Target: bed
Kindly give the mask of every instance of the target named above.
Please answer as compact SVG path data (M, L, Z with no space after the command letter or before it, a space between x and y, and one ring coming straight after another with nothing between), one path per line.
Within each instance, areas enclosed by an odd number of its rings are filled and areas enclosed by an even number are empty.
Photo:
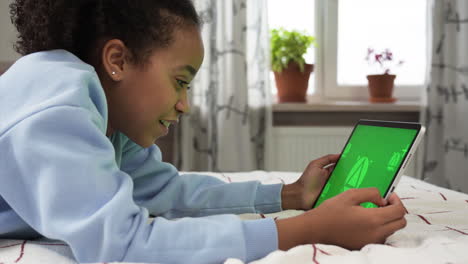
M457 192L436 186L404 175L396 190L406 207L408 212L406 216L408 224L405 228L390 236L384 245L368 245L358 251L350 251L338 246L318 244L298 246L288 251L276 251L261 259L251 263L257 264L276 263L345 263L349 264L358 263L455 263L468 263L468 194ZM62 242L43 239L34 241L18 240L0 240L0 264L15 263L41 263L68 264L77 263L73 258L70 248ZM242 173L204 173L228 182L259 180L265 183L290 183L299 177L301 173L253 171ZM272 214L243 214L238 216L244 219L254 219L267 217L278 218L285 218L300 214L302 211L289 210ZM227 259L224 264L239 264L244 263L237 259Z

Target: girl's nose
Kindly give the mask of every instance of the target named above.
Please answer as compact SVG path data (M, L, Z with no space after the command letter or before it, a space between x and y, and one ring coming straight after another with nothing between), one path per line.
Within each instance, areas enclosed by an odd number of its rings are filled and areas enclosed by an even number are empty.
M185 91L181 93L181 96L179 100L176 104L176 106L175 106L177 111L183 114L188 114L190 111L190 105L187 93L187 91Z

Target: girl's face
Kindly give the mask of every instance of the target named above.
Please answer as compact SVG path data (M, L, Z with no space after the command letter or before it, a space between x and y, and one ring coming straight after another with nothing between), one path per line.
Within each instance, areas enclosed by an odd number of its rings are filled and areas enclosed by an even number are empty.
M169 126L177 123L181 114L189 112L189 104L187 94L190 83L201 66L204 54L202 41L199 29L195 28L175 30L172 44L166 48L158 49L152 53L147 64L143 67L123 62L122 70L111 74L111 78L119 78L109 89L105 88L109 109L109 132L120 131L137 144L143 147L150 147L156 139L167 134L169 130Z

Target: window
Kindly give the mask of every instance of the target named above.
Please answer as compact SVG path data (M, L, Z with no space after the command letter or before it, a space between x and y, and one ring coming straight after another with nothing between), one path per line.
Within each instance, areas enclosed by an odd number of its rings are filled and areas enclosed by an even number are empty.
M268 0L270 28L282 26L286 28L303 30L315 36L318 42L318 48L310 49L313 54L306 55L306 62L315 64L315 69L312 75L308 92L311 96L323 99L340 100L364 100L368 97L366 76L371 69L365 60L367 48L371 47L377 50L390 49L395 56L395 60L403 60L404 64L391 70L398 75L395 84L395 96L402 100L418 100L421 90L425 86L427 65L427 0L302 0ZM274 82L271 83L275 92Z
M302 31L310 35L315 36L315 17L314 13L315 5L315 0L268 0L268 12L269 28L272 29L281 27L288 30L297 30ZM305 55L305 59L307 63L314 63L315 59L315 50L312 46ZM308 94L314 94L314 73L312 73L309 83ZM277 91L274 82L273 72L270 76L272 87L272 93L276 95Z

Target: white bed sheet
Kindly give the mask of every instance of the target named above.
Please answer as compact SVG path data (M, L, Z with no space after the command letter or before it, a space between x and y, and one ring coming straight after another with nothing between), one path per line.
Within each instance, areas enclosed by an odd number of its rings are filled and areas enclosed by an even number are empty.
M390 236L384 245L368 245L358 251L350 251L337 246L319 244L298 246L288 251L276 251L257 261L251 262L256 264L277 263L312 263L316 264L339 263L351 264L356 263L377 263L382 264L389 263L468 263L468 195L466 194L438 187L410 177L404 176L396 190L406 207L408 212L406 216L408 223L407 227ZM0 264L15 263L33 264L38 263L71 264L77 263L74 259L70 248L65 244L59 241L44 240L31 241L15 240L0 240ZM246 173L205 173L229 182L252 180L259 180L265 183L290 183L299 177L300 173L254 171ZM247 214L239 215L243 219L256 219L265 217L284 218L300 214L302 211L289 210L272 214ZM224 264L239 264L244 262L236 259L227 259Z

